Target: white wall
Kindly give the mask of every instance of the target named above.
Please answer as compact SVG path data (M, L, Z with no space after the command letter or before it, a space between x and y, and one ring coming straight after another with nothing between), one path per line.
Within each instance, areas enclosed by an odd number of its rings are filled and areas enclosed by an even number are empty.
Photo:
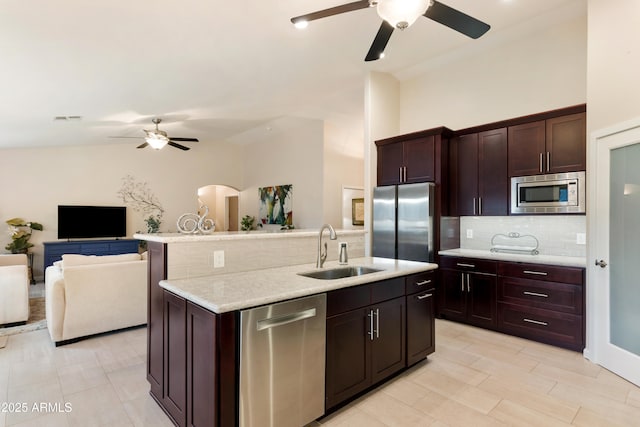
M586 90L587 22L585 15L543 30L522 35L518 38L498 43L491 47L468 52L466 56L454 57L449 61L441 61L423 74L413 78L401 81L400 116L400 134L441 126L455 130L587 102Z
M638 32L640 25L640 2L628 0L588 0L588 80L587 84L588 104L588 126L590 131L601 129L631 119L640 117L640 86L638 82L638 71L640 67L640 39Z
M0 228L5 220L15 217L42 223L45 230L34 232L31 241L37 245L32 250L35 254L35 272L37 277L42 277L42 241L57 241L57 205L63 204L108 205L124 205L117 193L122 186L122 179L127 175L131 175L139 182L146 182L149 188L157 197L165 210L161 231L176 230L175 221L183 212L197 212L197 188L212 183L223 183L240 187L242 182L242 164L239 148L228 144L202 142L194 145L190 151L182 151L169 148L159 151L149 149L137 150L135 144L121 143L107 145L73 146L49 148L5 149L0 152ZM141 214L128 209L127 235L131 235L138 230L147 231ZM8 233L0 232L0 252L4 252L4 247L10 240Z
M244 183L240 196L240 217L247 215L258 217L258 187L292 184L293 223L296 228L316 228L323 224L323 160L324 146L323 121L308 119L283 119L269 126L270 130L262 129L244 137L252 142L243 145ZM287 132L281 131L280 123L284 127L285 120Z

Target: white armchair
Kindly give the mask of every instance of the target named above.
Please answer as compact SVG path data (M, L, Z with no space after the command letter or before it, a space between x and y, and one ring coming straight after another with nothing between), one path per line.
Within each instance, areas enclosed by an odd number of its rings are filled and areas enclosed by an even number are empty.
M22 323L26 323L29 317L29 285L28 262L27 255L23 254L12 254L10 255L0 255L0 324L5 326Z

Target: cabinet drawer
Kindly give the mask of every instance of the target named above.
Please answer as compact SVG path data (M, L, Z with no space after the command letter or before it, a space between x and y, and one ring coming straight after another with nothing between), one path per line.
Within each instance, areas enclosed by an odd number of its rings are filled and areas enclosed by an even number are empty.
M510 277L499 277L498 282L498 301L545 309L558 311L571 314L581 315L583 312L583 287L578 285Z
M405 277L399 277L397 278L381 281L370 284L371 290L371 303L373 304L406 295L405 294Z
M405 278L405 291L406 295L410 295L416 293L428 290L434 288L436 285L436 277L435 270L433 270L426 272L412 275Z
M441 256L439 265L442 268L454 269L463 271L476 272L495 275L497 272L497 262L489 260L485 260L473 258Z
M547 310L525 307L513 304L498 303L498 326L499 330L526 338L579 351L584 348L584 339L583 316L574 315Z
M503 262L498 262L498 274L502 276L516 277L574 284L579 285L583 285L584 268L572 267L554 266L538 264Z
M331 316L364 307L370 304L371 294L371 290L370 285L360 285L358 286L350 287L327 292L327 316Z

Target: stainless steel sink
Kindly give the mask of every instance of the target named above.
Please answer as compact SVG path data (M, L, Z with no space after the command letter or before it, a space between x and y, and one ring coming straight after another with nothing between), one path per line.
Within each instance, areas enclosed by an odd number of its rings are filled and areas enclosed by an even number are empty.
M383 270L360 266L351 266L347 267L341 267L330 269L309 271L311 272L298 273L299 275L312 278L324 280L330 280L363 275L381 271Z

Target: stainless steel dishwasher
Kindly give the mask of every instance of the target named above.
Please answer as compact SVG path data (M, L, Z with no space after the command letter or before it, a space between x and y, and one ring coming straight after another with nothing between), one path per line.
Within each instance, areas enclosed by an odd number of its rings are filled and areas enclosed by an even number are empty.
M302 427L324 414L325 389L326 306L326 293L256 308L241 311L239 418L241 427Z

